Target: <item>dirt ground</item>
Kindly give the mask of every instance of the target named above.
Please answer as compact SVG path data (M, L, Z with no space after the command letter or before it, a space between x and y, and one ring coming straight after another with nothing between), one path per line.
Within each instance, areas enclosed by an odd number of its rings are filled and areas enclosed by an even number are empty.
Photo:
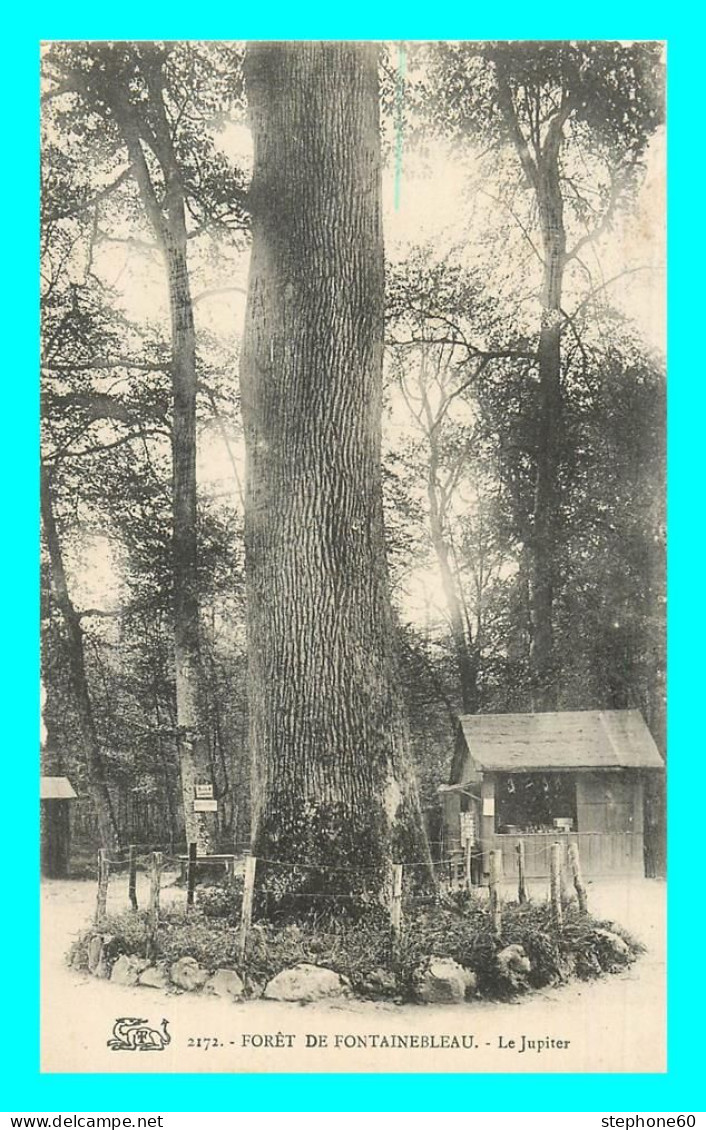
M648 947L645 954L623 973L545 990L509 1003L474 1001L455 1006L424 1006L348 1001L303 1005L256 1000L236 1003L213 997L115 985L68 968L64 959L73 937L90 921L95 902L94 881L45 881L42 885L42 1013L41 1022L42 1070L48 1072L259 1072L263 1071L620 1072L657 1072L666 1070L665 884L660 880L598 881L588 885L590 912L623 924ZM119 1017L136 1017L157 1028L165 1017L172 1040L164 1050L148 1054L112 1051L106 1044ZM128 906L126 878L111 879L108 911ZM169 884L163 891L163 903L185 898L184 890ZM141 905L146 905L146 877L139 875L138 889Z

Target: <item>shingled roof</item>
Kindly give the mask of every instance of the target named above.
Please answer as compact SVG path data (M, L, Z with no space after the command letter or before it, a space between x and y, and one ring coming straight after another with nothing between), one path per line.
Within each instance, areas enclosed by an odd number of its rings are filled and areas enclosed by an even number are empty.
M77 795L67 778L62 776L42 776L40 779L40 799L75 799Z
M460 726L475 767L482 770L516 772L533 770L643 768L663 768L663 761L652 737L639 711L635 710L593 711L489 715L465 715L460 718Z

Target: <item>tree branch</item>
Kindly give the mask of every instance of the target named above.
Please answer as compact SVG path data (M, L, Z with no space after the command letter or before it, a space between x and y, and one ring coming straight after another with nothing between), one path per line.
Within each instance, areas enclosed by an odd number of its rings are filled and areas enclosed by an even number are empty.
M577 306L573 311L572 318L575 318L579 311L585 307L595 296L617 281L624 277L637 273L657 269L653 264L645 264L622 271L605 281L591 291Z
M96 392L57 394L50 392L43 397L42 409L51 415L62 410L80 409L86 412L90 421L111 420L131 425L139 424L146 416L163 423L167 417L166 409L155 407L134 406L119 400L110 394Z
M231 285L233 286L216 287L202 292L193 298L192 305L196 306L199 303L213 297L229 293L235 293L247 295L247 289L239 286Z
M614 216L620 197L620 187L619 178L611 173L611 187L608 202L602 217L593 229L587 231L585 235L579 238L572 249L566 253L564 262L567 263L578 256L581 251L587 244L596 242L607 231Z
M79 205L55 212L49 211L45 222L54 222L79 215L97 205L103 200L109 196L133 174L133 167L131 165L124 169L112 183L96 193L90 198Z
M66 372L73 372L99 370L109 370L117 368L135 369L140 371L153 372L168 371L172 365L169 361L159 362L144 362L125 357L119 357L112 359L98 359L87 362L63 363L48 363L42 366L49 371Z
M170 433L166 429L152 428L129 433L112 442L100 444L74 452L66 451L62 457L66 459L76 459L81 458L115 449L134 440L144 440L149 437L158 436L169 438Z
M524 172L529 182L537 192L539 185L537 165L530 152L528 144L520 127L510 87L503 72L502 64L497 57L491 56L494 66L498 87L499 104L506 124L509 128L512 140L519 157Z

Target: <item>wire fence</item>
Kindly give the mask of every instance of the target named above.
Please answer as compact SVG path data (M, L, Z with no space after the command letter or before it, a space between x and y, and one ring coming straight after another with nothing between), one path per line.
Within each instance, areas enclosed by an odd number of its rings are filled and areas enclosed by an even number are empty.
M184 910L187 915L194 909L197 876L202 868L221 868L231 880L242 868L242 890L232 890L234 918L239 919L238 936L239 956L244 960L252 925L257 870L266 877L288 872L283 888L288 901L314 906L326 904L328 908L365 903L366 897L383 909L389 917L391 948L394 953L402 933L403 909L436 904L449 892L486 890L493 933L500 938L503 918L503 851L497 848L483 854L488 863L480 884L473 868L474 844L466 843L461 862L444 860L430 868L428 861L388 862L382 884L380 868L327 866L324 862L286 861L246 854L199 855L195 842L184 853L168 854L160 850L139 851L145 845L132 845L118 852L98 851L95 928L104 928L107 918L107 903L111 874L128 873L128 901L133 912L146 911L148 926L147 956L154 955L160 920L160 898L164 872L178 870L184 885ZM549 844L549 898L556 930L563 928L563 907L569 886L575 892L580 910L587 914L587 898L577 842L564 839ZM525 841L519 838L515 845L518 902L528 902ZM308 873L319 882L342 875L351 876L349 890L339 890L332 881L330 887L291 883L293 871L299 877ZM146 905L139 907L137 877L139 868L148 873L149 885ZM430 882L426 890L418 881L420 868L427 871Z

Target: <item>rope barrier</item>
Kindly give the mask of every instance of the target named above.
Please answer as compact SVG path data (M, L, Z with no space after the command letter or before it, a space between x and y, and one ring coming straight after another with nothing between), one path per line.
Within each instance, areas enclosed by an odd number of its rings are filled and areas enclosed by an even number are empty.
M266 857L256 856L258 862L271 866L293 869L305 869L348 874L358 873L365 874L374 874L380 871L380 867L352 867L330 866L324 862L292 861L275 860ZM196 862L199 867L206 866L221 867L233 862L242 862L247 856L215 859L204 856L197 856ZM402 866L406 869L416 868L433 869L449 866L449 860L433 860L429 863L414 861L402 861ZM163 856L162 864L163 868L168 864L181 867L188 862L188 854L177 856ZM113 868L121 868L130 866L130 860L106 857L105 861ZM135 866L149 865L151 853L138 855L134 859Z
M257 861L268 865L292 868L303 868L324 871L332 873L357 873L374 874L380 872L380 867L346 867L330 866L324 862L294 862L268 859L270 858L256 856ZM401 865L406 868L422 868L429 869L429 864L422 862L406 862L402 861ZM389 861L395 864L399 861ZM430 867L435 865L433 860Z
M412 862L403 864L386 861L389 866L391 883L385 887L384 905L389 915L390 955L398 955L402 937L404 916L415 908L430 908L448 905L445 900L455 892L468 889L465 882L457 882L459 872L452 868L433 893L415 894L403 890L404 868L428 867L428 863ZM98 927L106 923L110 867L149 861L149 903L142 911L149 926L148 952L155 954L160 926L159 896L162 873L174 863L183 868L185 860L155 852L128 860L113 860L101 851L99 855L98 888L95 922ZM255 873L258 857L249 854L244 857L245 871L242 898L233 899L235 912L240 901L240 924L237 931L241 965L245 960L249 935L251 931L255 894ZM313 891L281 891L281 898L308 905L314 914L319 914L317 904L325 903L330 907L359 904L362 895L375 895L373 902L378 904L382 892L375 883L375 889L353 893L321 890ZM474 888L477 894L486 895L494 934L499 940L502 929L502 898L501 849L495 848L490 851L490 881ZM260 860L270 867L293 870L304 869L362 876L380 875L380 868L346 867L328 867L323 863L296 863L265 858ZM555 846L552 863L551 884L555 926L562 929L559 854ZM195 872L193 866L189 868L184 915L187 922L194 907L194 890ZM129 896L133 911L139 911L133 870L130 874ZM573 865L575 886L578 892L581 879L577 848ZM192 858L190 862L224 863L223 859ZM277 892L264 890L265 907ZM444 869L451 861L445 860L440 862ZM585 889L583 907L585 913Z
M130 859L117 859L110 857L106 857L105 862L109 864L112 868L126 868L130 866ZM175 856L168 856L163 858L162 865L163 870L168 865L172 865L177 868L182 865L183 860ZM150 864L150 854L146 854L135 857L134 862L136 866L146 866Z
M329 893L321 892L286 892L286 899L300 899L304 900L317 899L325 900L329 902L346 901L357 901L358 896L350 894Z
M374 874L379 872L380 867L346 867L329 865L324 862L294 861L286 861L257 856L257 861L270 867L319 871L336 874ZM405 870L420 869L437 871L450 870L461 865L463 854L459 852L448 858L428 862L410 861L401 861ZM199 867L223 867L233 863L242 863L247 856L213 859L206 856L198 856L196 862ZM162 865L163 870L169 866L179 869L189 862L187 854L177 856L171 855L163 857ZM534 850L528 854L531 858L551 859L551 843L535 845ZM130 859L107 856L104 861L114 869L130 867ZM151 853L135 856L133 863L138 867L149 866ZM508 858L514 864L514 850L511 856L508 852ZM94 868L90 868L90 874L98 874Z

